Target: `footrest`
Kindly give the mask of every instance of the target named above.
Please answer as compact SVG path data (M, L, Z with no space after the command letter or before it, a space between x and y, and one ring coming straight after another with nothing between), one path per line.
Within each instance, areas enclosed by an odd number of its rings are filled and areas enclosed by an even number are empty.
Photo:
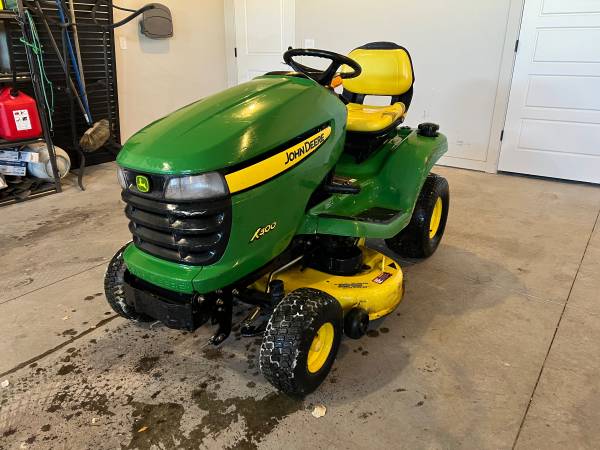
M362 212L356 216L357 219L362 221L374 223L380 223L384 224L388 223L392 221L403 212L400 211L383 208L374 207L369 209Z
M333 219L353 221L381 224L386 224L391 222L401 215L402 215L402 211L393 210L385 208L373 207L352 216L344 216L328 214L320 214L319 217Z

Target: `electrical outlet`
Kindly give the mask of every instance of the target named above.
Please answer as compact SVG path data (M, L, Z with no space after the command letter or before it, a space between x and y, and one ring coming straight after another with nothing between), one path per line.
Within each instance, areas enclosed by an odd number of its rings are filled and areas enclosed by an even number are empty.
M126 37L122 36L120 38L119 36L119 41L120 49L123 50L127 50L127 41Z
M305 39L304 42L304 48L315 48L315 40L313 39Z

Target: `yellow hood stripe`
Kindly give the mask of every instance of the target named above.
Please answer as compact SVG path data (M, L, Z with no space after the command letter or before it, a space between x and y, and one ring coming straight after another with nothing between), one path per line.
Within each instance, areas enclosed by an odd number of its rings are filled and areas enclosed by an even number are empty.
M264 182L284 172L293 167L312 154L326 142L330 135L332 130L330 126L311 136L305 140L291 147L253 165L227 175L225 177L231 194L239 192Z

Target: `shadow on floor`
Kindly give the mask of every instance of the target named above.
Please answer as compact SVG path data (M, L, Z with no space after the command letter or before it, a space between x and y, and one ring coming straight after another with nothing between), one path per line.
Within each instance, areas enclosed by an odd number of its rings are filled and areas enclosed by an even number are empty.
M166 448L197 448L199 444L235 445L253 448L283 420L295 412L312 408L313 403L324 403L331 407L356 403L379 390L402 392L406 388L395 385L402 379L405 367L412 362L414 348L434 322L492 307L504 301L509 293L483 282L475 282L445 273L427 273L418 261L404 261L408 288L404 301L394 313L373 323L368 337L355 341L344 338L334 369L320 390L302 401L291 399L274 391L260 376L258 366L259 338L247 339L234 335L219 348L207 347L206 342L212 331L204 327L194 333L177 332L158 325L138 325L118 320L74 343L66 349L15 374L10 389L0 391L0 435L9 448L25 441L32 448L67 445L77 448L78 441L102 447L150 448L154 445ZM451 252L457 265L478 263L476 255L444 245L439 251ZM435 370L435 361L423 364L423 371ZM236 319L242 320L245 310L237 308ZM83 436L78 432L83 426L89 431ZM462 290L466 295L455 297Z

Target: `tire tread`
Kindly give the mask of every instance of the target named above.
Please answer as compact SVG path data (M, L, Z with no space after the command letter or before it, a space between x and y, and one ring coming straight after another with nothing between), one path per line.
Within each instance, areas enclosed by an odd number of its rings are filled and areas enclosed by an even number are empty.
M435 250L441 239L441 235L437 242L433 248L429 248L423 237L424 233L429 229L429 205L433 204L442 193L449 196L448 180L431 172L427 178L422 188L416 203L414 211L409 225L394 237L385 241L388 247L396 253L404 257L413 258L424 258L430 256ZM447 215L447 204L445 207L442 227L445 227L445 223Z
M138 313L131 307L126 304L123 291L123 279L126 268L123 257L123 253L129 245L129 243L119 249L113 257L108 265L104 280L104 284L105 296L110 307L120 316L131 321L146 322L153 320L144 315Z
M287 295L275 309L267 325L260 351L259 365L263 376L276 388L290 395L304 395L308 393L306 387L297 379L295 371L298 360L300 347L306 332L311 329L318 317L322 315L324 311L330 308L338 309L341 317L341 307L335 298L324 292L309 288L301 288ZM337 334L340 325L338 323Z

